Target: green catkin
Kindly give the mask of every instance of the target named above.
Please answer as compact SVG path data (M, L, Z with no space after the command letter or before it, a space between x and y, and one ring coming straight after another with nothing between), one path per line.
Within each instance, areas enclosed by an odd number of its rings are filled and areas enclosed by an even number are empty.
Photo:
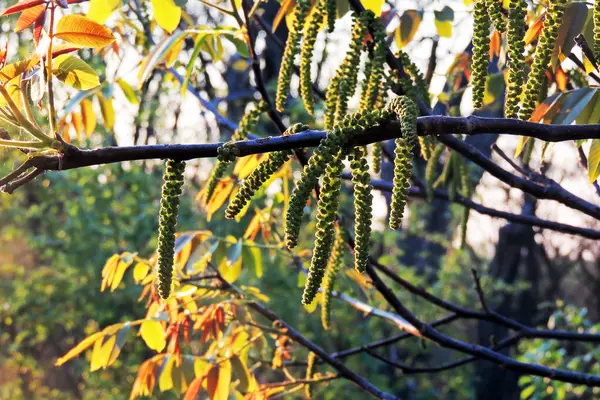
M169 159L166 163L166 167L164 173L159 215L158 246L158 292L161 298L166 299L169 297L171 288L175 251L175 232L180 199L184 178L185 162Z
M395 230L399 228L401 224L404 212L408 190L410 185L409 181L412 173L413 153L414 146L417 141L417 126L416 122L418 113L415 103L409 98L405 96L401 96L396 98L388 105L388 109L395 113L401 124L402 137L396 139L393 186L390 216L389 225L391 229Z
M288 35L280 69L275 103L278 111L284 112L286 103L289 92L294 65L295 57L298 51L305 20L311 8L311 2L308 0L298 0L294 13L295 19L293 26Z
M325 105L324 118L324 127L327 131L333 129L335 121L335 117L337 102L339 94L340 80L340 76L335 75L332 79L326 93Z
M385 29L381 21L371 16L370 20L373 32L373 38L374 46L366 95L361 98L361 109L367 110L375 104L377 103L377 100L380 95L380 86L381 82L384 77L384 73L386 49L386 36Z
M339 198L341 190L341 176L343 168L343 159L342 150L338 150L337 153L330 162L325 172L323 179L322 190L318 201L316 218L315 241L310 267L302 298L302 303L306 305L311 304L315 297L321 285L332 249L335 238L335 231L334 224L339 206Z
M593 27L594 37L594 54L597 62L600 60L600 1L596 0L594 4L593 15L594 29Z
M362 274L366 269L368 261L371 235L372 209L373 198L372 191L371 178L369 172L369 168L366 157L366 147L356 147L351 154L350 163L352 174L352 181L354 185L355 227L355 246L354 250L355 256L355 269Z
M489 54L489 41L490 21L485 0L474 0L474 10L473 47L471 74L471 83L473 90L473 107L477 109L481 108L483 104L487 74Z
M460 180L460 176L459 165L461 161L459 157L456 154L448 161L451 162L450 166L451 176L448 187L448 194L450 202L454 202L457 193L459 193L461 184Z
M427 163L426 167L425 178L427 185L426 189L427 191L428 200L431 201L433 198L433 187L435 180L435 174L440 159L446 147L443 144L439 143L435 148L432 154Z
M312 115L314 112L314 97L312 85L312 62L314 50L319 28L322 23L325 16L325 0L320 0L308 23L305 25L301 50L300 67L300 90L302 99L307 112Z
M445 164L441 174L435 182L434 181L433 188L435 189L442 185L445 185L449 182L452 171L453 161L456 156L455 152L451 152Z
M383 161L383 144L382 142L378 142L373 144L372 151L372 160L373 172L378 175L381 171L381 169Z
M231 141L236 141L245 140L250 132L251 132L257 127L259 116L267 110L267 102L261 101L255 108L251 109L244 114L237 128L231 137ZM222 178L226 172L229 164L217 161L214 166L206 185L207 187L205 198L206 203L208 203L212 197L218 183Z
M558 35L558 30L562 21L562 17L565 9L566 0L553 0L549 2L549 7L542 32L539 39L534 56L533 62L521 99L520 108L518 114L519 119L525 120L529 119L538 102L538 96L545 79L546 71L550 63L554 45Z
M329 258L323 282L323 294L321 310L321 318L323 329L328 330L331 326L331 305L332 293L334 289L337 278L337 276L343 265L344 259L344 253L345 241L340 229L336 228L336 237L331 255Z
M404 69L411 75L402 77L397 74L391 76L397 83L405 94L407 96L416 103L419 97L426 100L423 101L430 107L430 100L424 79L417 68L403 52L399 52L398 55L403 66L408 66ZM435 147L436 143L434 138L430 136L419 136L418 140L421 154L424 160L428 160L430 157ZM410 76L414 76L415 82L411 80ZM422 83L420 81L422 77Z
M346 114L348 107L348 103L355 91L357 86L361 52L363 48L363 42L368 29L369 22L374 16L372 12L366 11L359 16L353 15L354 25L353 23L352 35L350 43L350 48L346 54L346 56L336 73L339 77L339 87L337 92L334 125L342 120Z
M337 17L337 4L336 0L325 0L326 2L326 12L327 16L328 32L331 33L333 32L335 28L335 24Z
M269 153L266 157L243 182L240 188L231 201L225 213L227 219L234 219L244 208L254 195L271 176L277 172L294 154L293 150L283 150ZM284 132L284 136L288 136L302 131L309 130L308 126L301 124L295 124L289 128Z
M506 30L506 22L502 10L501 2L498 0L486 0L486 7L490 18L493 23L495 30L500 33L504 33Z
M301 222L304 208L319 178L327 166L338 153L340 148L342 148L355 133L361 132L368 127L373 127L388 119L390 115L389 111L385 110L381 110L363 115L359 113L351 114L344 118L336 128L328 132L327 137L321 141L319 145L312 154L302 172L301 176L294 189L291 196L286 216L285 237L287 247L291 249L297 245Z
M519 110L519 102L525 75L524 66L524 62L525 58L524 54L525 46L524 37L527 28L525 19L527 6L525 0L509 0L508 27L508 31L507 36L509 65L507 83L505 106L505 116L508 118L516 118Z
M413 78L415 87L417 92L419 96L428 107L431 108L431 100L429 94L427 82L423 74L404 51L400 50L397 55L406 72Z
M462 196L469 200L472 193L470 181L469 172L467 165L464 159L460 158L457 161L458 171L460 180L461 192ZM467 227L470 211L469 207L464 206L463 211L461 225L461 249L465 249L466 243Z
M314 369L316 362L317 355L313 352L310 352L307 359L307 367L306 372L305 379L308 380L312 379L314 373ZM312 385L310 384L306 384L305 387L305 394L308 399L312 399Z

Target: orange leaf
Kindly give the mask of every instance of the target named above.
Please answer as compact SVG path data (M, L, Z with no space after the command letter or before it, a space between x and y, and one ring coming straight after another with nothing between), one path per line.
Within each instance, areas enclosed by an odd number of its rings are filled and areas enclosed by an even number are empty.
M44 14L46 9L46 5L42 4L31 8L26 9L19 17L16 23L15 32L20 32L32 25L40 16Z
M281 5L279 10L273 21L272 29L272 33L276 31L283 18L284 17L294 8L296 4L296 0L284 0L284 1Z
M489 56L491 60L494 56L499 56L501 48L501 40L500 33L495 30L491 33L490 43Z
M566 89L567 82L567 78L566 74L563 69L559 65L556 70L555 75L555 79L557 86L560 91L565 91Z
M531 25L529 27L525 35L524 40L525 44L527 45L534 41L539 35L543 27L546 14L544 13Z
M78 15L65 15L58 23L54 36L74 44L86 47L97 48L101 48L111 44L115 41L115 37L109 29L97 23L86 17Z
M202 387L202 385L206 377L207 376L199 376L201 377L196 377L191 383L184 397L184 400L195 400L198 396L198 394Z
M23 11L28 9L34 7L38 6L46 2L46 0L23 0L7 8L1 15L4 16L9 15Z

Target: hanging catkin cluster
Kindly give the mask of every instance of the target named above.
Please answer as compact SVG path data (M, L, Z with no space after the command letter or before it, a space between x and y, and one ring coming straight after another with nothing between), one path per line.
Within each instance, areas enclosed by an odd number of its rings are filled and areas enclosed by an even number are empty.
M331 129L343 118L347 111L349 98L354 94L357 84L361 52L363 48L363 40L368 29L369 21L374 18L374 14L368 10L359 16L353 14L353 24L350 48L331 81L326 94L326 99L324 121L325 129Z
M343 265L344 259L344 254L345 240L340 228L336 228L336 236L332 252L329 258L323 282L323 296L321 310L321 319L323 328L327 330L331 327L331 307L332 293L334 289L337 278L337 276Z
M525 76L524 65L524 54L525 46L524 37L527 28L525 19L527 6L525 0L510 0L509 4L507 41L508 53L508 71L505 107L505 116L508 118L516 118L519 110L519 103L521 91Z
M316 39L317 39L318 31L325 17L327 4L323 1L319 1L307 24L305 26L303 36L304 36L301 49L300 74L300 92L306 110L311 116L314 112L314 96L312 86L312 61Z
M473 48L471 74L471 82L473 90L473 107L476 109L482 107L484 98L489 56L489 45L490 19L485 0L474 0L474 15Z
M298 51L301 39L301 36L305 21L311 7L311 0L298 0L294 12L294 23L288 35L280 69L276 97L276 107L278 111L283 112L285 108L286 103L289 92L294 66L295 57Z
M549 66L552 54L566 4L566 0L550 0L549 6L541 35L540 35L534 56L531 71L528 75L526 84L521 98L521 102L518 117L523 120L528 120L536 106L538 101L538 96L545 79L546 70Z
M266 111L267 107L266 102L262 101L255 106L257 107L251 109L245 113L240 122L238 127L232 136L230 141L236 141L245 140L248 136L257 126L260 115ZM213 169L206 185L207 186L205 200L207 204L212 197L218 183L223 177L227 170L228 164L229 163L217 161Z
M352 181L354 185L355 226L355 266L356 270L362 273L366 270L369 254L371 233L372 211L372 206L373 200L371 180L369 172L369 167L366 157L366 147L356 147L351 154L350 159L350 164L352 172Z
M302 303L306 305L311 304L318 291L324 276L328 260L332 250L335 237L335 231L334 224L339 206L339 199L341 188L341 176L343 169L343 159L342 150L339 150L327 167L323 178L322 191L318 202L317 209L314 247L308 275L302 298Z
M160 204L159 219L158 244L158 292L161 298L165 299L169 297L171 288L174 260L175 234L180 198L182 191L185 162L169 159L166 163L166 167L163 179L164 180Z
M431 109L431 101L429 95L427 83L422 73L405 52L399 51L397 56L410 78L399 79L399 75L395 75L405 94L409 96L415 103L418 101L417 97L420 97L427 106ZM428 160L433 152L436 145L435 139L431 136L419 136L420 153L425 160Z
M502 9L501 2L498 0L485 0L486 6L490 18L493 23L495 30L500 33L504 33L506 30L506 23L504 15Z
M396 139L393 186L389 225L391 229L397 230L400 227L402 220L408 192L410 185L409 181L412 173L413 155L413 150L414 146L417 141L417 125L416 123L418 112L417 108L413 100L405 96L402 96L395 99L388 105L388 109L394 113L401 122L402 137Z
M312 191L326 168L338 154L340 149L344 147L353 135L362 131L368 127L376 126L389 119L391 114L386 110L377 110L363 115L359 113L352 114L346 117L332 130L328 132L327 136L314 151L303 170L301 175L291 196L286 217L285 238L288 248L293 248L297 245L304 209Z
M240 188L230 203L226 211L226 218L231 219L235 218L252 198L256 192L261 188L264 183L270 179L272 175L276 173L290 158L294 154L293 150L284 150L269 153L266 157L243 182ZM291 135L309 129L308 125L296 124L289 128L284 132L284 136Z
M378 100L385 93L381 93L381 87L384 76L384 72L386 48L387 48L385 40L386 36L384 27L381 21L370 16L369 21L371 25L374 36L374 47L372 53L371 64L369 70L367 89L361 96L361 110L365 110L377 104Z

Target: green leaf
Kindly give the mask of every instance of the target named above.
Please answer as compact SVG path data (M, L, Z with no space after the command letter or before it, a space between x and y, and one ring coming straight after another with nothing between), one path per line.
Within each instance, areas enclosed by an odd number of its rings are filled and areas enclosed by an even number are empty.
M250 240L246 240L243 247L242 252L242 257L244 261L247 265L249 269L253 270L257 278L261 278L263 274L263 268L262 253L260 248L256 247L254 242Z
M94 88L100 85L100 81L98 76L94 70L86 63L82 60L72 55L61 55L56 57L53 64L53 72L56 77L63 82L72 87L79 90L86 90Z
M251 377L250 373L248 369L244 363L238 356L235 356L230 359L232 370L234 375L240 382L237 388L240 392L245 393L248 389L250 383Z
M520 398L520 399L524 400L529 398L534 392L536 388L535 385L530 385L521 391Z
M600 139L593 139L588 155L588 172L590 183L592 183L596 181L600 175Z
M127 100L132 104L136 105L139 104L139 101L134 90L126 81L121 78L117 80L117 84L118 84Z
M144 321L141 326L140 331L142 337L145 342L149 348L154 350L158 352L162 351L166 345L165 334L163 327L161 323L153 319L149 319Z

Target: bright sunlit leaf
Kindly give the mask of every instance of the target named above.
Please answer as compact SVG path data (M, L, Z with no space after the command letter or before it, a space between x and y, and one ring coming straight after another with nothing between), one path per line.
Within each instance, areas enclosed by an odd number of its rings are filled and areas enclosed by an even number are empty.
M174 0L152 0L152 5L154 13L154 17L159 26L166 30L167 32L172 33L177 27L181 19L182 12L180 7L176 4Z
M116 9L122 5L122 0L91 0L89 9L87 15L88 18L100 24L104 24L104 23L112 14Z
M600 139L593 139L588 155L588 175L591 184L596 181L600 175Z
M423 10L407 10L403 12L400 18L400 24L395 32L395 37L396 43L399 49L401 49L407 45L414 37L422 21L423 15Z
M86 90L91 89L101 84L98 76L94 70L84 61L72 55L61 55L56 58L53 64L54 74L59 80L72 87L79 90Z
M109 45L115 41L115 37L109 29L86 17L79 15L66 15L58 22L54 36L73 44L85 47L96 48L101 48Z
M152 319L148 319L143 322L140 329L141 336L149 348L154 350L160 352L164 349L166 345L165 334L163 327L161 323L157 321Z

